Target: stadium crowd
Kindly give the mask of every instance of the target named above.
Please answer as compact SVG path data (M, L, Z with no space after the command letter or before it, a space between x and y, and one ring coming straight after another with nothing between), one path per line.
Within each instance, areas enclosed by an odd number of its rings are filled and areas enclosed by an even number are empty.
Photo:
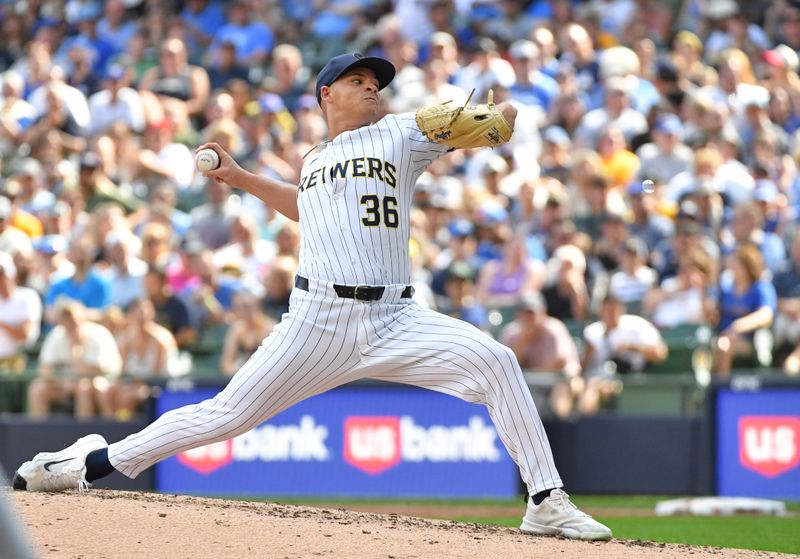
M668 358L667 331L688 325L708 327L707 359L694 367L724 378L740 361L800 372L800 230L795 225L800 204L800 3L786 0L493 0L184 0L2 0L0 4L0 181L0 370L5 374L36 373L28 391L27 412L40 417L66 401L78 416L130 417L148 393L148 379L197 372L202 351L211 348L213 372L231 376L287 309L299 247L298 227L251 196L202 177L194 168L193 148L204 142L217 142L251 170L297 183L305 152L326 138L325 123L312 90L316 73L330 56L351 50L386 57L397 67L397 76L383 95L383 111L402 112L441 102L483 101L491 88L496 102L509 100L519 111L512 141L497 150L455 151L432 163L417 185L409 240L417 302L467 320L512 347L525 369L564 374L552 395L553 410L560 415L595 411L621 375L650 368Z

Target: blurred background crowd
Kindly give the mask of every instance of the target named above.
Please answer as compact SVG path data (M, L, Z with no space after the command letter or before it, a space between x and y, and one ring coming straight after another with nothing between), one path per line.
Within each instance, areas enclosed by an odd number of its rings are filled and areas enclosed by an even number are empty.
M738 368L770 367L796 375L800 367L800 231L795 226L800 205L800 4L786 0L242 0L226 2L207 0L0 0L0 371L26 378L24 410L37 417L62 409L80 416L130 417L147 395L151 378L185 375L231 376L287 310L298 254L298 227L250 196L205 179L194 170L193 149L202 142L217 141L244 166L262 174L297 183L305 152L327 137L325 122L313 93L315 74L331 56L352 50L385 57L397 66L397 76L383 94L383 111L402 112L445 101L484 100L491 88L496 102L510 101L519 111L513 140L497 150L455 151L434 162L417 183L410 247L418 303L467 320L513 348L525 370L555 373L550 408L560 416L598 411L629 373L692 372L701 384Z

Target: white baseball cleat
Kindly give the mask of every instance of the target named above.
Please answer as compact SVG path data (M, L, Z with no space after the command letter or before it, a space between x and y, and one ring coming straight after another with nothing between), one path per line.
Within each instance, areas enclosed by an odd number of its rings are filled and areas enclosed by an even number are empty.
M588 540L608 540L612 538L612 533L609 528L595 520L589 515L581 511L571 502L567 493L560 489L553 489L550 495L538 505L534 504L532 498L528 500L526 513L523 518L520 530L525 533L541 535L559 535L569 539Z
M58 452L46 453L39 453L30 461L23 463L14 475L12 485L15 490L54 492L66 491L70 489L87 490L90 486L85 477L86 470L85 459L90 452L109 446L102 435L93 434L79 439L72 445Z

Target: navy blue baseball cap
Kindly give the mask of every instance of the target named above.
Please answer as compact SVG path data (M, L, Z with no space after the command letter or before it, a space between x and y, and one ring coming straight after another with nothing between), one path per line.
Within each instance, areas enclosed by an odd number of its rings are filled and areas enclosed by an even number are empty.
M316 88L316 95L317 101L321 104L321 88L324 86L329 86L337 80L345 73L353 68L362 67L370 69L374 72L379 84L379 90L384 88L391 82L395 75L396 70L392 63L382 58L376 57L366 57L359 53L349 53L334 57L327 63L317 75Z

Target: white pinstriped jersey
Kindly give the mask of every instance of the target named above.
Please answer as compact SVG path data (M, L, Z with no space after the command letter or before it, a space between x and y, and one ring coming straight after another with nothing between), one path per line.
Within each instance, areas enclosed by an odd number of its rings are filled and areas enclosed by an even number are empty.
M449 150L446 145L430 142L417 127L414 112L387 116L377 123L342 133L307 156L302 171L298 191L301 237L299 275L349 285L365 284L376 285L408 283L411 277L408 252L410 207L416 180L431 162Z

